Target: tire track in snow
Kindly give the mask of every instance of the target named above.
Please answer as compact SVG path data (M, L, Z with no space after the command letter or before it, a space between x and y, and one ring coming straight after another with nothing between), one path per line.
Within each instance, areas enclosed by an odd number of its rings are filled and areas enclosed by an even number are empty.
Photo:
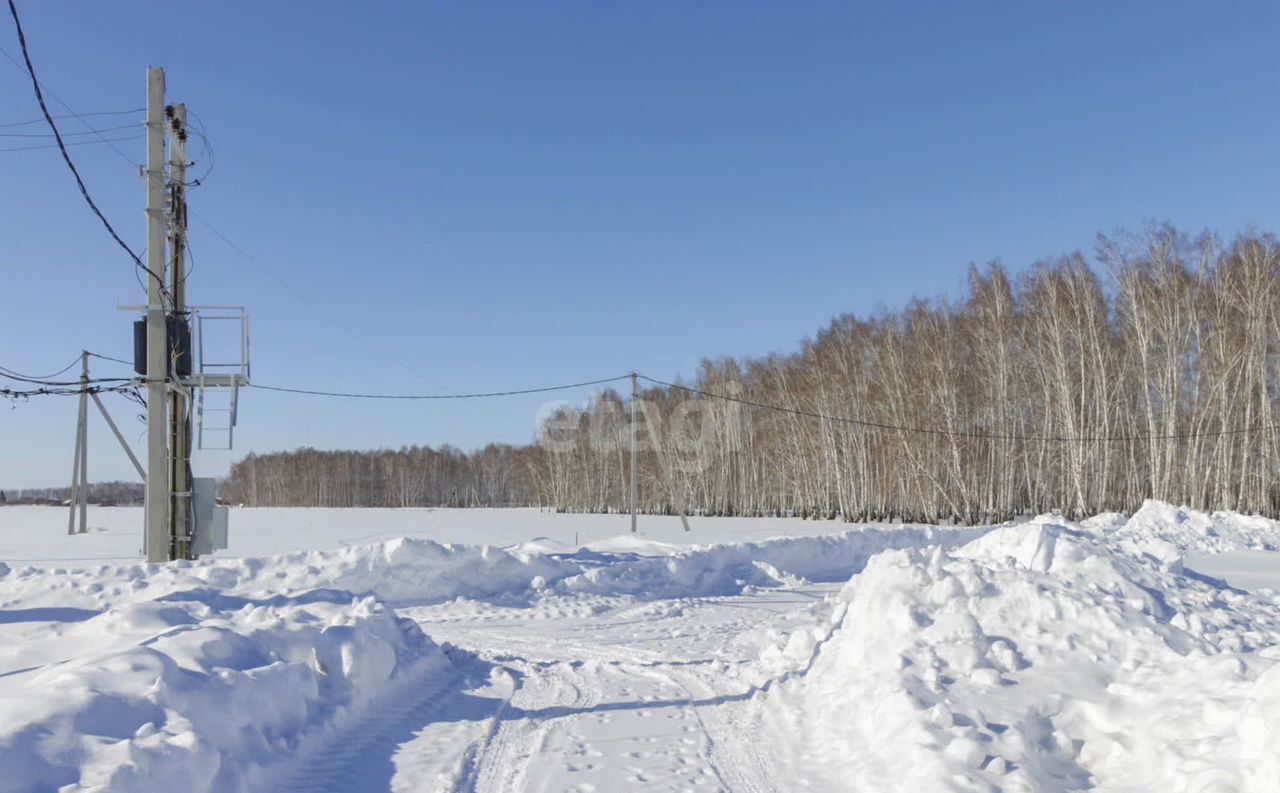
M565 729L561 719L546 717L547 711L589 709L599 701L599 689L579 685L582 680L575 670L575 664L569 662L535 663L516 661L508 669L518 672L524 682L510 699L508 705L495 721L494 728L488 740L475 755L473 767L478 771L462 789L472 793L512 793L528 790L528 777L533 759L545 757L547 748L553 737Z
M757 739L761 733L758 715L755 711L756 699L750 698L739 702L728 702L718 705L695 709L694 713L706 738L705 754L723 787L736 793L782 793L783 789L774 784L778 773L763 751ZM669 675L696 700L706 700L726 696L722 686L715 685L709 681L714 679L702 674L692 675L685 669L672 669ZM739 691L726 695L739 696ZM752 695L759 690L751 689Z
M419 726L430 721L433 715L454 696L457 688L466 678L466 670L459 669L439 680L428 680L422 688L412 684L397 687L368 708L366 717L332 735L298 757L292 764L292 769L282 769L265 781L259 789L286 793L340 793L369 790L371 781L385 779L389 782L394 769L391 759L396 749Z
M460 672L438 695L391 698L388 705L310 754L312 764L283 785L263 789L328 793L363 791L490 793L685 790L772 793L785 789L758 739L768 727L752 698L770 686L755 674L741 674L756 664L756 642L739 640L756 629L781 629L814 605L815 594L793 595L774 591L727 597L680 598L665 602L628 603L604 613L569 614L554 620L506 620L498 610L470 623L425 619L423 628L453 645Z
M464 793L474 793L477 788L477 779L484 769L483 762L497 739L502 727L502 721L513 697L523 688L520 675L512 673L510 668L502 666L501 671L511 682L512 687L496 708L481 735L467 745L462 755L454 785L449 789Z

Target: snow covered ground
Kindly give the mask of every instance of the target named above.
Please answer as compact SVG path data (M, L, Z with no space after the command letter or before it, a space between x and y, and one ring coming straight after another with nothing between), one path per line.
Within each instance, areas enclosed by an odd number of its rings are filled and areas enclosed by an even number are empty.
M544 538L563 548L629 535L629 515L560 514L534 509L231 509L229 550L219 552L219 556L267 556L299 550L321 550L368 544L404 537L450 543L509 545ZM66 536L67 509L50 507L0 507L0 560L40 566L107 562L130 564L141 558L142 508L90 506L88 510L88 535ZM693 518L693 531L685 533L677 517L640 516L640 534L647 541L682 545L757 541L779 536L807 536L844 531L848 523L766 518Z
M1104 515L1076 525L1050 515L989 529L870 526L783 520L697 520L687 535L676 520L642 518L642 536L627 536L625 516L561 516L529 510L235 510L230 551L198 562L151 567L133 562L140 517L134 509L95 510L90 535L66 537L64 510L0 508L0 791L56 790L323 791L523 791L718 790L741 791L1135 791L1275 793L1280 778L1280 523L1224 513L1204 514L1150 502L1134 516Z

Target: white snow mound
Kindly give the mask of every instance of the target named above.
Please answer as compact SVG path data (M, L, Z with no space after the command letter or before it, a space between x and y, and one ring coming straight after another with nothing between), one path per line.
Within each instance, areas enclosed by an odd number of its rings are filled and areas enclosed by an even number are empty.
M1280 548L1280 522L1262 517L1222 511L1207 513L1154 500L1146 500L1141 508L1115 529L1113 536L1117 539L1126 539L1140 544L1154 540L1170 543L1182 551L1197 551L1211 553L1248 549L1275 551Z
M984 534L989 528L902 527L887 528L867 527L830 535L775 539L753 543L739 543L675 549L669 555L610 560L559 582L559 589L570 593L629 594L653 598L721 595L741 592L744 586L785 586L801 578L811 581L842 581L861 570L870 558L886 549L936 545L956 546Z
M767 694L766 706L780 731L801 731L811 765L828 770L833 786L880 791L985 791L1146 790L1275 792L1280 756L1280 603L1182 576L1176 566L1144 552L1130 552L1077 526L1055 525L1044 518L998 529L950 553L940 548L891 551L878 555L842 589L831 626L817 626L805 637L761 659L800 672Z
M376 707L390 692L448 674L452 664L420 629L371 598L300 598L262 601L216 594L204 590L121 604L71 626L64 637L69 647L105 647L59 663L49 664L0 696L0 791L235 791L266 788L273 773L286 773L290 759Z

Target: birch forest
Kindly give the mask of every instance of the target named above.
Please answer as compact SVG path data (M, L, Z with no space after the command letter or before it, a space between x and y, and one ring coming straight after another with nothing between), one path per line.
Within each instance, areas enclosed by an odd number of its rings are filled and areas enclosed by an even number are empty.
M1077 254L1036 263L1014 277L1000 264L969 268L965 295L916 300L900 310L862 317L841 314L793 353L746 360L706 359L692 379L669 386L647 382L641 393L640 509L669 513L679 504L695 515L795 515L867 520L987 522L1056 509L1071 517L1134 509L1149 497L1206 509L1229 509L1280 517L1278 398L1280 394L1280 247L1272 234L1246 233L1225 244L1211 233L1192 238L1162 226L1139 234L1099 238L1094 261ZM630 394L606 389L581 408L554 414L529 447L491 446L473 453L415 448L369 452L292 452L250 456L235 465L224 490L230 500L248 505L333 506L539 506L567 511L626 511L629 491Z

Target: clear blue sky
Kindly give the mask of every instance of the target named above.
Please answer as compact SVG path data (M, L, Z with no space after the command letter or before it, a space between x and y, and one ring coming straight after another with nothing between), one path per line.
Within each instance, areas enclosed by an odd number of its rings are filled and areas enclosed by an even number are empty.
M1230 234L1251 225L1273 231L1280 203L1280 4L1271 2L869 3L643 2L619 3L84 2L23 0L19 4L41 80L80 113L142 107L146 65L166 67L171 100L184 101L201 118L216 149L216 168L191 205L265 267L254 266L194 221L192 303L247 305L253 314L255 381L305 387L403 392L467 391L545 385L641 370L659 377L690 375L701 358L788 352L837 313L899 306L915 295L957 294L968 263L1000 259L1014 269L1071 250L1092 251L1095 234L1158 220ZM84 206L55 149L0 153L0 365L39 374L59 368L82 348L129 357L131 318L114 305L141 302L131 265ZM253 450L522 442L530 439L541 397L463 403L356 403L252 391L244 394L236 455ZM0 409L0 487L58 485L69 477L76 401L50 398ZM72 149L94 196L133 246L144 245L143 186L125 161L101 144ZM0 124L39 116L26 75L0 57ZM127 478L131 470L99 420L92 427L91 478ZM109 401L136 439L142 430L123 399ZM0 23L0 48L17 57L17 40L6 17ZM230 457L205 453L196 468L218 474ZM117 144L141 161L142 142ZM0 137L0 149L31 141Z

